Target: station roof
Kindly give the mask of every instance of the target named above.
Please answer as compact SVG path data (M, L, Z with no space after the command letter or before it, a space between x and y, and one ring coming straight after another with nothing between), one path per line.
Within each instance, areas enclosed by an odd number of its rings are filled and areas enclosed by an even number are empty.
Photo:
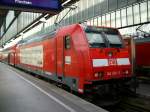
M7 8L5 9L1 7L0 8L0 29L5 20L7 14L10 9L9 10L9 6L7 10ZM66 5L70 5L80 0L61 0L61 4L66 3L64 2L68 1Z

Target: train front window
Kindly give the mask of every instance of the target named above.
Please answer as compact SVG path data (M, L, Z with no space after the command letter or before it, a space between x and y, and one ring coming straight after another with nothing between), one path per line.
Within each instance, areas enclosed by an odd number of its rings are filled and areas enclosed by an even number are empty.
M101 34L99 33L92 32L88 32L86 33L89 45L91 48L95 48L106 47L104 40Z
M103 47L110 47L117 48L121 48L123 47L123 43L120 37L118 30L111 28L105 28L95 27L87 26L86 28L85 26L85 31L87 35L88 41L90 45L90 47L94 48Z
M119 36L120 35L114 34L106 34L107 39L109 43L109 46L112 47L122 47L122 42Z

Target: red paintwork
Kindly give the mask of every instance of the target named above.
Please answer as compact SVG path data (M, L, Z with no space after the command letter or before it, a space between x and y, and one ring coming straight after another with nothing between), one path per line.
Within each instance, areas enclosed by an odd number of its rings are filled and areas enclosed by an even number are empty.
M15 59L16 45L12 46L8 48L3 50L1 54L1 61L4 61L12 65L15 65L16 64Z
M130 59L132 56L131 56L132 54L131 52L132 52L132 48L131 48L131 38L127 38L123 40L125 41L125 45L126 45L126 47L128 50L130 55ZM131 60L131 59L130 60Z
M93 71L96 72L100 72L100 71L104 72L105 75L104 76L101 80L106 80L114 78L118 78L129 77L131 76L131 71L130 69L131 65L129 66L122 66L116 65L117 62L113 62L116 63L113 65L109 65L109 67L105 67L93 68ZM109 60L113 59L129 57L128 49L124 48L126 49L119 49L119 52L118 49L114 48L106 48L104 49L91 49L91 57L93 57L95 59L101 59L99 58L106 59L111 59ZM130 73L128 75L124 75L123 71L125 70L129 70ZM110 52L111 51L114 55L110 58L108 56L108 52ZM117 72L116 74L114 73L114 75L107 75L107 72ZM101 53L101 54L99 53L100 51Z
M140 66L143 67L141 66L150 67L150 51L149 53L150 49L150 42L145 42L141 43L137 43L136 46L136 62L137 66Z
M14 65L16 64L15 56L16 52L16 45L15 45L11 47L9 53L9 64Z
M150 42L145 39L141 38L142 39L135 40L135 65L134 67L136 71L136 75L138 76L142 76L145 75L144 69L147 69L147 71L150 67L150 58L149 60L150 54L149 50L150 46ZM131 48L131 39L132 37L128 38L128 39L125 39L125 41L127 45L128 51L129 49L130 54L133 54L130 52L134 52L131 50L134 48Z
M2 53L0 53L0 61L1 61L3 57L2 58Z
M71 77L76 78L79 80L78 85L78 89L80 89L84 91L84 88L85 84L92 84L92 81L102 80L117 79L122 78L131 77L131 65L117 66L119 65L113 65L106 67L98 67L94 68L92 64L92 59L109 59L108 54L111 51L113 53L113 57L111 57L111 59L122 58L129 58L129 53L127 48L120 48L122 49L116 48L89 48L89 45L87 41L86 35L82 27L78 24L73 24L75 25L71 25L64 27L60 28L57 32L54 38L49 39L39 42L34 42L28 45L23 45L19 46L15 49L16 53L15 56L15 61L12 60L14 60L14 56L12 54L10 60L10 62L15 64L19 64L30 67L34 70L36 69L40 69L47 72L56 73L60 76L65 75L65 77ZM26 48L30 48L39 45L43 45L44 49L44 62L43 67L38 67L21 63L20 64L20 59L19 55L20 53L20 49ZM66 35L70 35L71 37L71 49L69 50L63 50L64 46L63 40ZM71 56L71 64L63 64L65 55L66 56ZM100 77L95 78L94 74L97 72L104 72L104 76L100 78ZM124 74L124 70L128 70L129 72L128 74ZM113 72L113 74L108 74L108 72Z

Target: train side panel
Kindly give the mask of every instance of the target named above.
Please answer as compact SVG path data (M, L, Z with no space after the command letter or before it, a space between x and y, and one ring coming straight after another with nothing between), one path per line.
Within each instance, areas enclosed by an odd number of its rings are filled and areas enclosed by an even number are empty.
M131 38L134 38L132 37L125 39L126 45L127 43L128 50L130 54L130 57L134 58L135 57L135 60L133 59L134 60L130 59L136 64L134 65L133 63L133 67L134 67L136 71L135 71L137 76L141 76L142 74L142 76L146 74L150 71L150 58L149 60L150 54L149 50L150 46L150 40L149 38L145 38L135 39L133 43L134 44L132 47L131 43ZM135 47L135 51L132 49L134 49L133 47ZM134 54L135 56L133 56Z
M9 64L14 66L15 64L15 53L13 52L9 54Z
M0 61L2 61L3 57L2 52L0 52Z
M149 78L150 70L150 54L149 50L150 46L150 42L146 41L148 42L139 42L141 43L137 42L136 45L136 71L137 75L142 76L148 76Z
M53 62L51 61L52 55L51 57L50 52L54 52L50 50L54 50L52 49L47 49L47 47L51 47L49 43L50 43L50 40L46 40L42 42L33 42L33 43L21 46L18 47L17 52L17 59L18 61L17 66L32 72L34 72L34 73L43 75L45 72L47 75L51 75L53 71L50 72L49 68L48 67L48 66L53 66ZM49 61L52 64L50 65L49 65Z
M47 39L43 41L39 42L34 42L30 44L24 45L19 46L17 50L17 54L16 54L18 62L17 66L37 74L47 77L51 78L53 80L63 83L67 85L74 90L83 92L83 84L84 86L83 79L83 75L85 74L83 71L83 67L86 65L82 63L84 58L83 55L79 49L80 44L76 45L75 45L77 42L80 43L83 41L79 42L78 39L82 39L83 37L81 38L82 35L74 35L72 34L79 34L82 30L78 27L75 26L77 25L72 25L72 27L67 27L60 29L54 38ZM65 48L65 40L67 36L70 38L70 48L68 49ZM80 38L76 39L76 37L77 36ZM73 30L77 32L73 33ZM80 84L80 89L78 89ZM79 29L79 33L78 33L78 29ZM73 42L77 41L76 42L76 43ZM77 46L79 47L74 47Z
M78 78L79 76L78 90L80 93L84 92L85 85L90 83L91 85L91 83L87 81L91 79L91 74L92 70L90 57L88 44L86 38L86 36L83 29L82 30L81 26L77 25L76 28L77 29L73 32L72 36L73 40L72 38L73 42L74 50L75 54L76 52L75 56L76 54L76 59L77 63L76 64L76 68L78 68ZM75 71L74 69L72 72ZM73 72L72 74L74 74Z
M57 74L59 79L63 81L62 82L66 84L73 90L81 92L83 91L83 83L81 83L83 79L82 75L83 75L82 73L84 65L82 63L84 58L83 57L81 54L81 51L78 51L76 43L75 45L76 40L78 43L82 43L81 35L74 35L76 34L80 34L81 32L80 27L77 26L79 25L73 25L70 27L66 27L62 29L59 31L57 37L56 35L57 41ZM80 46L80 45L78 46L79 48ZM82 85L82 87L79 86ZM65 32L67 33L62 33Z
M150 46L150 42L146 43L137 43L136 46L136 62L138 66L141 66L150 67L150 51L149 53Z

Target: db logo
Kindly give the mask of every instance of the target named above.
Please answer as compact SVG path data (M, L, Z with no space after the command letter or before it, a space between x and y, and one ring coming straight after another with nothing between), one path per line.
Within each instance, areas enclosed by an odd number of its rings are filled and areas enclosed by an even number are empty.
M116 59L108 59L109 66L110 65L117 65L117 63Z

